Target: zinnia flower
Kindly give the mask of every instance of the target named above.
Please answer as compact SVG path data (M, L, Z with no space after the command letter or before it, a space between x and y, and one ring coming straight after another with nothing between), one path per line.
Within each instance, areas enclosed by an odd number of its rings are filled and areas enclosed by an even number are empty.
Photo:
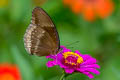
M73 52L69 49L65 48L67 47L62 46L61 47L63 50L59 53L55 55L51 55L47 56L47 58L51 58L54 60L52 61L48 61L47 66L50 67L57 65L58 65L65 70L66 73L70 74L74 72L78 72L82 73L86 75L90 78L94 78L94 77L91 73L97 74L97 76L100 72L97 70L96 69L96 68L100 68L101 67L97 64L95 63L97 63L96 59L91 57L90 55L86 54L82 54L77 50L74 52Z
M78 13L84 14L82 15L84 16L86 20L92 21L96 18L95 17L99 16L97 17L103 18L107 17L113 10L114 6L113 7L113 2L110 0L63 0L64 4L68 5L69 7L70 5L70 9L71 8L73 12Z
M0 80L21 80L21 78L19 70L17 67L18 66L7 64L0 64Z

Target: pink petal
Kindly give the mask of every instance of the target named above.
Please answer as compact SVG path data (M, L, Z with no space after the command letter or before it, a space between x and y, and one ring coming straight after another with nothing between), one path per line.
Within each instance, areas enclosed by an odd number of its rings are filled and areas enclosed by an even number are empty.
M56 61L55 61L48 61L47 65L46 63L47 67L52 67L58 64L56 64Z
M60 48L66 49L66 47L61 45Z
M77 50L75 51L74 52L81 56L83 55Z
M77 70L77 71L82 72L91 72L98 75L99 74L101 73L97 70L93 68L80 68L78 69Z
M88 72L81 72L86 75L91 79L95 77L94 76Z
M79 67L84 68L99 68L101 67L97 64L93 64L91 65L82 65Z
M83 65L94 64L97 62L96 59L92 58L88 60L87 60L80 65Z
M84 72L91 72L98 75L99 74L101 73L97 70L93 68L80 68L79 71Z
M84 60L85 61L93 57L89 56L91 55L86 54L84 55L82 55L82 56Z
M55 59L56 57L56 55L49 55L47 56L46 57L46 58L50 58Z
M67 66L65 66L62 62L58 61L57 64L62 68L67 68Z
M72 74L70 73L74 72L74 69L65 68L65 72L68 73Z
M69 49L65 49L64 48L63 53L66 52L71 52L71 50Z

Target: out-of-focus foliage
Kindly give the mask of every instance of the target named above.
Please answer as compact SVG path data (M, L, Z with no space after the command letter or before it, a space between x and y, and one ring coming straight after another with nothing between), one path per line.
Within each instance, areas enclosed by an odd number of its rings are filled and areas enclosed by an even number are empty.
M6 62L16 64L19 66L23 80L58 80L62 74L62 70L58 67L48 68L46 67L46 63L48 60L44 57L42 57L32 56L27 53L24 47L23 40L23 36L26 29L30 22L31 18L32 10L35 6L39 6L43 8L50 15L57 27L60 37L61 45L64 45L73 50L73 51L77 49L82 53L85 54L90 54L94 57L97 58L98 62L101 67L100 72L102 73L101 74L97 76L96 75L94 80L120 80L120 50L120 1L118 0L114 0L114 6L115 8L113 14L105 19L97 19L96 21L92 22L85 21L81 16L82 15L75 15L70 9L63 5L63 4L62 0L46 0L36 4L36 0L0 0L0 63ZM89 78L82 74L78 73L67 77L67 80L88 80ZM77 41L80 41L77 43L73 43Z

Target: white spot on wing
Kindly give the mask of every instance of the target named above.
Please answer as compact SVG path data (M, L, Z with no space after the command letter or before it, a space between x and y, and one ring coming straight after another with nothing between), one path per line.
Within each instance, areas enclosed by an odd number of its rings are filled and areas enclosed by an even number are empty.
M36 26L32 24L31 23L26 31L25 35L24 36L24 44L26 48L26 49L30 54L31 52L31 47L32 43L31 42L32 36L31 36L33 31L34 31L35 28L36 30Z

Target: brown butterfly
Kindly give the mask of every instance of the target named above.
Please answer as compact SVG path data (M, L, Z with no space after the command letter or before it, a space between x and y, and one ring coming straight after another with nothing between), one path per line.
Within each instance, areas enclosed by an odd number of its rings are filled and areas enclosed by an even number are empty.
M35 7L32 13L32 19L30 25L28 27L24 36L24 44L26 49L30 54L34 54L40 56L46 56L51 54L55 54L58 53L58 52L60 48L60 42L58 33L55 26L53 22L46 12L41 8L40 7L36 7L36 9Z

